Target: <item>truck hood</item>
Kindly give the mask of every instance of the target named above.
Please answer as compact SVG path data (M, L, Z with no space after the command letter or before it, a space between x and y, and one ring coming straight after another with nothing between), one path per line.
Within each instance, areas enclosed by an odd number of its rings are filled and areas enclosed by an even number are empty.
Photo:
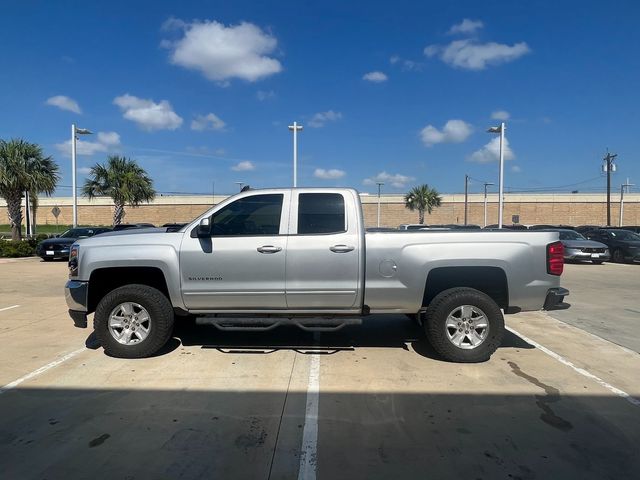
M596 241L588 240L562 240L562 242L566 248L609 248L604 244Z

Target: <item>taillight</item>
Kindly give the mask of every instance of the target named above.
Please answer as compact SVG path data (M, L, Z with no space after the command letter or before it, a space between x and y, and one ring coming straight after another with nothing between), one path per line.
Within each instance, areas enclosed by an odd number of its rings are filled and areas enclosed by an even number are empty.
M547 245L547 273L553 275L559 276L563 273L564 259L564 245L560 242L555 242Z

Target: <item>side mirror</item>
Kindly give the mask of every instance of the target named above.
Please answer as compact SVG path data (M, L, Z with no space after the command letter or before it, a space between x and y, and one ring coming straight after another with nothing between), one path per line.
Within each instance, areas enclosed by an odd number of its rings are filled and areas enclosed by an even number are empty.
M208 217L201 219L201 220L198 226L197 233L198 237L210 237L211 235L211 223L210 225L211 219Z

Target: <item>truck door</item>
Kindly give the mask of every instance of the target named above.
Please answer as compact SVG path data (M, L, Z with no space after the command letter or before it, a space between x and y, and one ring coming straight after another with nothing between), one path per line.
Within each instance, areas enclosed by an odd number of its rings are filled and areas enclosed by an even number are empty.
M286 299L288 309L335 310L360 309L361 298L360 291L360 240L358 219L354 199L347 198L340 192L306 193L294 191L291 211L290 234L287 246L286 269Z
M285 309L285 264L290 192L274 193L247 194L213 213L211 217L211 237L199 238L192 233L186 231L180 252L180 269L184 304L191 310L218 310Z

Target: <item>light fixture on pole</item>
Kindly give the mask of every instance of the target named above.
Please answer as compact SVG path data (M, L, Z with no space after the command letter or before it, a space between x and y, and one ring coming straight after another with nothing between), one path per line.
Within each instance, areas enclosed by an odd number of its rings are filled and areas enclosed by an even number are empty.
M490 127L486 132L493 133L500 133L499 156L499 197L498 228L502 229L503 223L503 206L504 200L503 196L504 190L504 146L506 125L503 121L500 126L494 127Z
M73 225L74 229L78 225L77 216L77 198L76 175L76 142L78 139L78 135L88 135L93 133L90 130L81 128L77 128L75 124L72 124L71 128L72 136L72 140L71 144L72 150L71 154L72 158L72 190L73 204L72 209Z
M236 181L237 182L233 182L237 185L238 185L239 191L242 191L242 189L245 184L246 183L242 182Z
M384 184L384 182L376 182L378 189L377 213L377 227L380 227L380 223L381 203L381 188Z
M288 129L293 132L293 187L297 187L297 132L303 130L303 126L296 123L298 122L294 122L293 125L288 125Z
M495 184L491 182L484 182L484 227L488 226L487 225L487 188L488 186L492 186Z
M626 183L621 185L620 203L619 220L619 226L622 227L623 223L624 198L625 188L627 193L629 193L630 187L635 185L630 183L628 177Z

